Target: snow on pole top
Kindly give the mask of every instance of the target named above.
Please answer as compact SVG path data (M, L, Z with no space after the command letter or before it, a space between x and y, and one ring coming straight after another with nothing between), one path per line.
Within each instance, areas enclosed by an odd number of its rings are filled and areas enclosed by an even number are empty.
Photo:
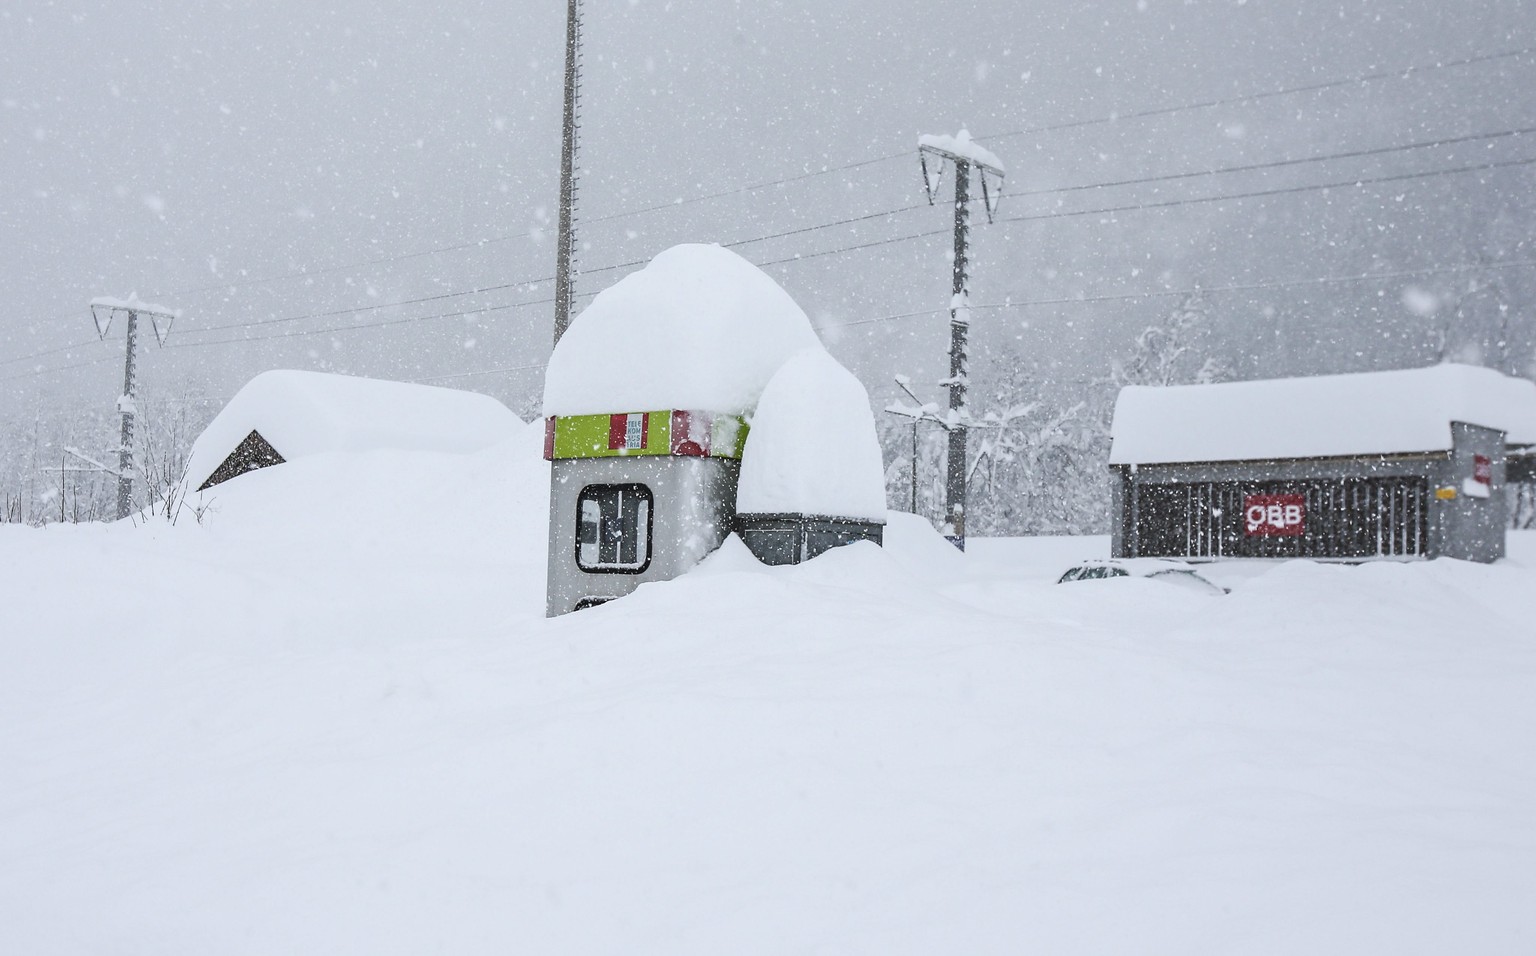
M598 294L573 322L554 350L545 377L544 414L559 416L628 412L656 409L689 409L731 414L749 414L774 371L794 352L820 344L807 316L774 280L739 255L716 245L684 244L659 253L648 265Z
M1110 464L1145 464L1261 460L1447 451L1452 448L1452 421L1505 431L1508 444L1536 443L1536 384L1480 367L1444 364L1425 368L1353 374L1167 387L1130 386L1121 390L1115 406Z
M919 137L919 148L931 148L957 156L979 165L988 167L1000 173L1006 172L1005 166L996 155L973 141L967 130L963 129L953 136L945 134L941 135L926 134Z
M737 495L737 511L744 514L796 514L857 519L884 523L886 512L883 461L868 396L858 379L819 347L798 352L784 363L764 389L744 449Z
M174 318L181 318L182 310L169 308L164 306L144 302L138 298L136 292L132 292L126 298L106 297L96 297L90 300L89 305L93 308L123 309L147 313L156 313L170 316Z
M239 390L197 439L188 458L187 480L201 484L252 431L258 432L285 460L323 452L352 452L393 449L464 453L476 452L516 435L524 423L496 399L478 393L430 386L308 371L274 370L259 374Z

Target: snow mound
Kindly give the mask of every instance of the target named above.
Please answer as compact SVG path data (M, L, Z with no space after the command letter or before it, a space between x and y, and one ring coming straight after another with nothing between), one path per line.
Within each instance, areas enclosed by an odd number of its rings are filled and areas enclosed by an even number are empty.
M745 445L737 497L737 511L750 514L811 514L883 522L886 514L882 457L867 393L855 376L819 347L796 353L771 377L759 401Z
M661 252L648 265L600 293L574 321L553 352L546 375L544 407L545 415L582 415L658 409L690 409L732 414L748 414L772 374L791 354L820 344L807 316L774 280L739 255L715 245L685 244Z
M1425 368L1340 375L1169 387L1130 386L1122 389L1115 405L1110 464L1138 464L1344 456L1442 451L1452 448L1452 421L1504 430L1510 444L1536 443L1536 384L1480 367L1444 364Z
M885 526L882 533L882 549L899 564L914 574L936 581L961 572L966 554L960 551L925 518L906 512L888 511Z
M501 403L483 394L429 386L307 371L275 370L258 374L237 393L197 439L187 461L187 479L194 487L206 480L252 431L257 431L286 460L326 452L356 452L386 449L465 453L478 451L513 437L525 424Z

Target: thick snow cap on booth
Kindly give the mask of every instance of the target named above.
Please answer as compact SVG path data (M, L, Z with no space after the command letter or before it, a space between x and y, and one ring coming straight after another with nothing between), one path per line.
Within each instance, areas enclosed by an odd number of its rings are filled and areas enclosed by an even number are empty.
M739 255L715 245L686 244L661 252L648 265L600 293L575 319L555 349L545 377L544 414L557 416L627 412L650 409L690 409L732 414L749 414L770 377L791 354L820 344L806 314L774 280Z
M1503 430L1510 445L1536 441L1536 384L1480 367L1444 364L1425 368L1326 376L1167 387L1130 386L1121 390L1115 406L1110 464L1141 464L1263 460L1445 451L1452 448L1451 423L1456 422Z
M208 478L252 431L257 431L286 460L323 452L392 449L467 453L481 450L516 435L524 423L500 402L482 394L437 387L309 371L277 370L262 372L241 388L198 438L189 457L186 478L195 486Z
M796 353L772 376L759 401L744 448L737 497L737 512L745 514L799 514L847 518L884 523L886 512L883 462L868 396L860 381L819 346Z

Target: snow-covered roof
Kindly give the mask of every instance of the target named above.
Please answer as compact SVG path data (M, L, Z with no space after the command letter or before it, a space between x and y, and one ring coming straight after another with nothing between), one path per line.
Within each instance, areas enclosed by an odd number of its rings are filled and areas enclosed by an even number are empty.
M808 514L884 522L886 509L882 455L867 393L857 378L819 347L798 352L783 364L764 389L745 444L737 493L737 511L749 514Z
M544 409L545 415L581 415L661 409L691 409L733 414L749 413L768 380L789 355L820 344L807 316L774 280L737 254L715 245L678 245L657 255L648 265L600 293L572 323L553 352L546 374Z
M194 487L209 477L254 429L286 460L322 452L394 449L468 453L480 450L515 435L523 422L500 402L482 394L429 386L307 371L277 370L262 372L242 387L193 444L187 467L187 479Z
M1445 451L1452 447L1451 423L1459 422L1502 430L1511 445L1536 441L1536 384L1481 367L1445 364L1425 368L1326 376L1167 387L1130 386L1122 389L1115 405L1110 463L1135 464L1256 460Z
M967 130L962 129L956 135L941 135L927 134L919 136L919 148L927 147L940 150L967 159L974 163L992 168L1001 174L1006 171L1004 165L996 155L973 141Z

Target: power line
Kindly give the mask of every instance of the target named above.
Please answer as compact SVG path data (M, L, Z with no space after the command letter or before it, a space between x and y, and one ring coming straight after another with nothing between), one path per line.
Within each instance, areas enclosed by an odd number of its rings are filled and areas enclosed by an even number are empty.
M403 261L451 252L466 250L515 239L531 238L539 233L535 229L523 233L498 235L462 243L323 268L309 269L245 280L235 283L218 283L167 292L155 292L155 296L170 297L185 296L207 291L220 290L230 290L298 278L306 278Z
M536 285L543 282L552 281L551 277L534 280L520 281L414 298L347 308L237 323L184 330L183 335L202 334L246 328L252 328L270 325L283 324L317 318L328 318L407 305L412 305Z
M4 378L0 378L0 383L6 383L34 377L41 375L55 373L102 364L110 361L114 362L118 360L117 354L64 366L45 369L39 369L14 375Z
M1535 126L1397 145L1206 170L1039 190L1018 194L1030 196L1117 186L1176 180L1376 155L1524 135L1536 132ZM382 303L185 330L183 335L199 335L230 330L296 322L318 318L327 318L537 285L552 281L554 277L540 277L512 282ZM893 216L923 208L923 203L722 243L727 249ZM1078 216L1156 207L1161 204L1142 204L1111 209L1045 214L1028 217L1013 217L1002 221L1013 222L1035 219ZM644 265L647 260L641 259L587 270L584 274L591 275ZM66 350L62 349L3 361L8 363ZM808 256L796 256L763 264L778 265ZM888 244L883 240L851 248L846 251ZM1300 191L1326 187L1296 187ZM1209 202L1213 199L1196 199L1189 202ZM1361 182L1392 181L1386 178Z
M995 310L1060 305L1087 304L1182 296L1198 293L1212 294L1268 290L1309 285L1339 284L1401 278L1408 278L1501 268L1536 267L1536 259L1527 258L1435 266L1411 269L1200 287L1029 300L998 304L972 305L972 310ZM431 314L376 323L283 333L276 335L170 345L166 349L195 348L215 345L265 341L276 339L381 327L551 303L552 298L527 302L502 304L481 309ZM818 330L849 327L947 313L947 307L926 309L816 326ZM529 365L496 367L410 380L417 382L440 381L486 374L544 368L547 362ZM1 383L115 361L115 355L52 369L44 369L0 379Z
M1098 182L1010 193L1010 197L1031 197L1105 188L1173 181L1234 173L1273 169L1313 163L1385 155L1406 151L1515 137L1536 133L1536 126L1465 135L1391 146L1387 146L1223 167L1111 181Z
M1371 83L1389 79L1406 79L1412 76L1437 70L1457 68L1524 56L1536 52L1536 47L1521 48L1431 64L1414 65L1400 70L1381 71L1273 90L1125 113L1113 113L1100 117L1025 128L991 135L983 138L993 140L1046 132L1053 132L1136 119L1143 119L1189 111L1256 102L1277 97Z
M1493 161L1456 167L1306 185L1117 206L1086 210L1066 211L1010 217L1003 222L1021 222L1108 214L1283 195L1527 166L1536 163L1536 157L1515 160ZM235 338L180 344L169 348L186 348L198 345L232 344L388 326L550 303L553 298L375 322L298 331L268 336ZM349 314L401 305L415 304L538 284L539 279L368 306L193 330L202 333ZM947 234L946 228L892 237L758 263L759 267L782 265ZM591 269L589 274L643 265L646 259ZM778 237L771 235L733 242L726 245L741 245ZM878 213L856 218L862 220L890 214ZM806 227L791 233L810 231L817 227Z
M460 291L347 308L184 330L183 334L206 334L237 329L289 323L318 318L328 318L406 305L411 305L485 293L534 286L553 281L553 277L540 277ZM732 248L891 216L925 207L923 203L907 206L759 236L722 243L724 248ZM585 270L582 275L591 275L645 265L649 259L639 259Z
M833 167L825 168L752 184L633 210L624 211L589 220L593 224L678 208L696 203L748 193L771 187L785 185L834 173L856 169L897 158L907 157L909 153L903 152L864 159Z
M1400 270L1234 284L1084 296L1028 300L998 304L972 305L971 310L996 310L1061 305L1089 304L1205 294L1260 291L1311 285L1341 284L1458 273L1486 269L1524 267L1536 267L1536 259L1526 258ZM819 329L848 327L947 313L948 308L934 308L823 325Z
M1123 113L1116 112L1097 117L1056 123L993 134L982 139L1000 139L1045 132L1053 132L1257 101L1284 96L1376 82L1388 79L1403 79L1438 70L1452 69L1525 56L1536 51L1536 47L1524 47L1457 60L1413 65L1400 70L1380 71L1272 90ZM157 294L162 295L186 295L218 289L234 289L290 279L304 278L475 248L494 243L536 236L539 230L531 230L521 233L503 234L470 241L318 269L308 269L232 283L221 283ZM909 151L905 150L830 167L625 211L585 220L589 225L649 214L807 180L897 159L909 158Z
M100 340L86 340L70 345L62 346L22 356L16 356L0 359L0 365L22 362L93 345Z
M1062 122L983 136L982 139L999 139L1036 133L1053 132L1104 124L1258 101L1272 98L1397 78L1402 79L1432 71L1457 68L1529 55L1536 52L1536 47L1525 47L1451 61L1413 65L1400 70L1359 74L1327 81L1223 98L1193 102L1126 113L1114 113L1087 119ZM863 167L885 161L910 158L910 150L902 150L841 165L629 211L617 213L589 221L602 222L676 208L691 204L745 193Z
M313 329L297 330L260 336L237 337L165 346L168 349L180 349L219 345L249 343L324 334L337 333L410 324L437 319L459 317L553 303L553 298L500 304L456 311L406 317L382 321Z
M1062 122L983 136L982 139L999 139L1036 133L1051 132L1238 104L1395 78L1403 79L1431 71L1457 68L1518 57L1536 53L1536 47L1525 47L1457 60L1409 66L1401 70L1368 73L1280 89L1124 113L1114 113L1087 119ZM893 160L910 158L910 150L902 150L841 165L629 211L617 213L589 221L602 222L671 209L699 202L728 197Z
M1332 182L1227 194L1219 196L1196 197L1085 210L1067 211L1027 215L1005 218L1002 222L1023 222L1165 208L1240 199L1266 197L1419 179L1527 166L1536 163L1536 157L1522 159L1498 161L1425 171L1369 177L1360 177Z

